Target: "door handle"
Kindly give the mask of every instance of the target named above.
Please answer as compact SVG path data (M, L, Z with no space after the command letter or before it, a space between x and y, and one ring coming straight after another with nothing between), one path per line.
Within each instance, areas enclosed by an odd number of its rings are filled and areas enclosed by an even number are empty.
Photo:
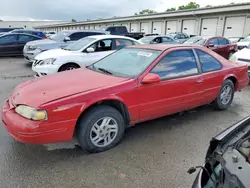
M199 84L203 83L205 81L202 79L195 81Z

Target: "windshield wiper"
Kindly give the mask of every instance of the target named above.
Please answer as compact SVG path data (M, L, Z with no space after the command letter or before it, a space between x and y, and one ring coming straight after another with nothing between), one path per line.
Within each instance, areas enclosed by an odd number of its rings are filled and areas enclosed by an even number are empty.
M103 68L99 68L97 69L105 73L112 75L112 74L114 74L109 71Z

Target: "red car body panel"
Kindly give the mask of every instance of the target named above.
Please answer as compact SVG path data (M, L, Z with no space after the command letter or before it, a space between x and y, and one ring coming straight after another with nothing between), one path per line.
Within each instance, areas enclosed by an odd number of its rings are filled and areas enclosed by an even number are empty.
M121 78L92 71L84 68L60 73L35 80L25 82L16 87L2 109L2 118L6 128L15 139L22 142L43 144L47 143L68 141L72 138L78 118L91 106L101 101L110 100L120 101L127 108L130 118L130 125L140 122L157 118L181 111L188 110L198 106L212 102L218 95L222 84L225 79L232 77L237 80L236 87L237 91L241 89L247 85L249 81L248 76L248 69L247 65L229 62L219 55L206 48L197 46L163 45L144 45L131 48L140 48L162 50L163 52L138 78ZM189 49L194 48L200 49L212 55L222 63L223 68L217 71L181 78L174 79L151 84L142 84L142 80L161 59L164 56L171 51L178 49ZM34 121L26 119L15 113L14 107L21 104L28 105L37 109L47 110L48 116L48 120L44 121Z
M232 44L229 40L223 37L212 37L208 39L204 45L206 47L212 50L220 55L225 58L228 59L231 52L233 52L233 53L238 51L238 47L237 44L233 43ZM230 43L231 44L223 45L218 45L211 47L209 47L209 45L210 41L216 39L221 39L219 38L224 39L225 39L229 41Z

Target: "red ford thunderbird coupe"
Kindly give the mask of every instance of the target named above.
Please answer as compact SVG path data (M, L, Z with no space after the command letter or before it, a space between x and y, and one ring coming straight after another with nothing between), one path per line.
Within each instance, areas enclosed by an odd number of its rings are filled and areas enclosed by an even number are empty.
M18 141L26 143L43 144L67 141L71 140L75 132L79 144L89 152L99 152L107 150L118 144L122 138L126 127L145 121L157 118L178 112L188 110L206 104L211 104L217 109L223 110L229 107L234 97L234 93L245 87L249 82L247 65L239 63L232 63L208 49L200 46L187 46L178 44L178 45L145 45L124 48L85 68L68 71L45 77L24 82L17 86L4 104L2 111L2 119L10 135Z

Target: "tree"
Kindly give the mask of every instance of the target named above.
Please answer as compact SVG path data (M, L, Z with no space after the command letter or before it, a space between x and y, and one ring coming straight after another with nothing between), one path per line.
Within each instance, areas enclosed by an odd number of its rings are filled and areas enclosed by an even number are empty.
M166 12L175 11L176 11L176 8L172 7L174 8L170 8L166 10Z
M186 5L179 6L178 10L182 10L195 9L200 8L200 5L194 2L190 2Z
M73 18L71 22L76 22L75 18L74 20Z
M148 9L145 9L139 12L140 13L135 13L135 15L140 15L151 14L158 13L156 11Z

